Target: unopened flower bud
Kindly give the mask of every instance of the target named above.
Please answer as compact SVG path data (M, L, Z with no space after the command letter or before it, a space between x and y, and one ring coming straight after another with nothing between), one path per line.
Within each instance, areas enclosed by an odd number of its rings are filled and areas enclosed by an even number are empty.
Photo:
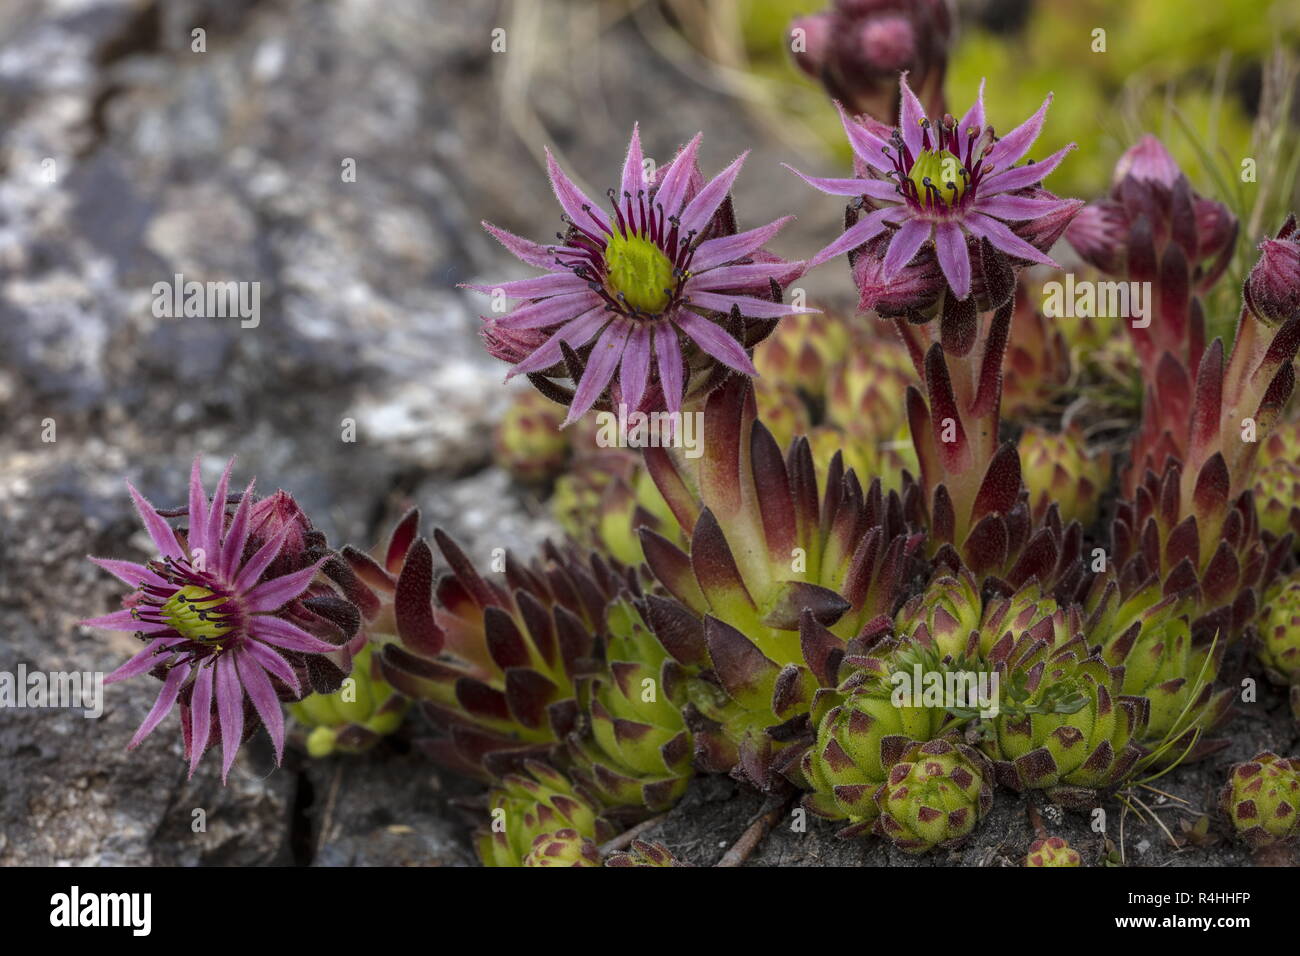
M1283 323L1293 317L1300 308L1300 233L1293 213L1287 220L1275 238L1266 240L1259 245L1260 257L1245 282L1245 296L1248 307L1260 319L1271 324Z

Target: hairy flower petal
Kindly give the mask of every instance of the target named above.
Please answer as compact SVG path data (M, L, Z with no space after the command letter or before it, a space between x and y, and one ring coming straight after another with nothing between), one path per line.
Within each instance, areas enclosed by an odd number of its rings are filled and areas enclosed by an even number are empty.
M785 216L766 225L732 235L707 240L699 245L692 263L692 271L697 274L724 264L743 259L760 248L773 238L784 226L795 218L792 216Z
M989 194L1013 191L1036 184L1050 174L1069 152L1076 148L1075 144L1069 144L1040 162L1013 167L994 174L982 182L982 192Z
M677 316L677 321L687 335L703 349L715 358L734 369L749 375L757 375L751 361L741 345L721 327L705 318L687 309L683 309Z
M687 204L680 217L682 230L688 233L692 231L701 232L715 214L718 208L729 192L749 152L745 151L712 180Z
M891 240L883 262L885 276L894 276L913 259L922 246L931 236L932 224L924 220L908 219L901 227Z
M149 714L137 730L128 745L128 749L134 749L154 730L175 704L179 692L189 674L191 667L187 664L179 664L169 671L162 688Z
M964 299L969 295L971 284L971 263L964 233L956 223L946 222L936 225L934 239L937 258L946 279L954 295L959 299Z
M562 359L561 343L576 349L583 346L610 321L611 315L602 304L565 323L540 347L511 368L506 377L511 378L516 375L541 371L554 365Z
M610 382L621 361L624 348L631 331L631 324L625 320L611 322L601 335L593 349L589 362L578 384L565 424L575 421L588 411Z

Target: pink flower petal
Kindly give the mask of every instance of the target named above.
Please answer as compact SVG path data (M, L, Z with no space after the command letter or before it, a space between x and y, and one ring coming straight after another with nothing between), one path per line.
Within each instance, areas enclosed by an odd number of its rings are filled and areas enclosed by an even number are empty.
M611 322L601 335L593 349L590 358L578 384L564 424L568 425L586 413L602 394L619 366L626 341L631 331L631 322L624 320Z
M651 350L650 330L647 324L639 323L633 327L624 350L619 373L619 378L622 400L630 410L634 410L639 406L644 394L648 378Z
M590 308L603 302L600 297L588 288L578 292L555 296L525 305L494 321L493 325L503 329L520 330L545 328L576 317Z
M221 732L223 753L222 770L222 781L225 783L241 742L243 731L243 694L232 653L219 655L215 664L215 686L219 724ZM193 745L196 750L203 745L204 741L194 741Z
M634 125L621 177L620 199L625 193L635 197L639 191L645 188L644 179L643 154L639 134L639 123Z
M959 299L966 299L970 292L971 278L971 264L964 234L961 228L953 221L937 223L934 236L937 258L943 272L954 295Z
M98 558L93 556L88 556L91 561L103 569L108 571L120 580L133 588L142 583L163 584L163 579L143 565L123 560Z
M208 552L207 537L207 514L208 510L206 494L203 487L201 472L201 456L196 456L193 462L189 486L188 544L192 555L197 548L206 556Z
M284 719L279 700L270 680L258 661L240 649L235 652L239 678L263 724L266 728L274 744L277 766L282 762L284 742Z
M138 620L133 617L130 609L123 609L106 615L82 620L78 623L83 626L129 632L158 633L169 629L167 625L159 624L153 624Z
M258 662L268 673L284 682L296 696L302 695L302 689L296 673L284 658L265 644L253 640L244 644L244 650Z
M986 157L986 165L992 169L1002 169L1011 167L1027 153L1041 131L1047 110L1054 96L1049 93L1040 107L1032 116L993 145Z
M695 136L678 154L668 168L664 172L654 199L655 203L663 206L666 216L671 217L676 215L681 211L694 168L696 157L702 136L702 132Z
M906 210L900 206L891 206L874 211L863 217L835 240L820 251L809 261L808 268L813 268L833 258L856 248L885 230L888 217L899 218L906 214Z
M729 192L750 151L746 151L739 156L725 169L704 186L687 205L680 216L680 229L683 234L693 231L700 232L706 227Z
M460 287L492 296L498 294L510 299L531 299L581 291L588 288L587 281L568 271L550 273L543 276L489 285L463 284Z
M1055 261L1024 240L1014 234L1010 228L999 220L991 218L980 213L971 213L964 221L967 229L976 236L988 238L994 246L1011 255L1033 262L1054 266L1058 265Z
M319 570L328 559L324 558L313 565L259 584L246 594L243 603L247 611L255 614L275 611L301 594L309 585Z
M248 630L251 636L255 639L284 649L314 654L331 653L339 649L336 646L313 636L297 626L280 618L268 615L254 615L249 619Z
M128 749L134 749L154 730L175 704L179 692L192 669L189 664L178 664L169 671L153 707L128 744Z
M527 357L512 367L506 376L507 380L517 375L540 371L556 364L562 357L561 343L565 343L575 350L586 344L612 318L604 305L600 305L562 325L553 335Z
M486 221L481 221L482 227L516 257L526 264L545 269L553 268L555 263L555 255L545 246L515 235Z
M733 235L711 239L702 243L697 247L691 266L692 272L699 273L723 264L745 258L766 244L787 224L795 218L792 216L786 216L766 225Z
M548 172L552 186L558 200L571 220L580 227L593 234L609 233L608 219L598 206L589 199L567 176L559 167L549 149L546 149L546 157Z
M907 82L907 72L900 74L900 92L901 96L899 125L906 145L911 152L913 160L918 157L923 147L923 143L921 121L926 118L924 109Z
M177 636L171 638L155 638L148 643L145 648L138 652L129 660L104 678L105 685L115 683L147 673L167 657L161 651L183 640Z
M253 500L255 480L250 481L244 492L228 529L222 546L220 567L212 570L220 576L224 581L229 582L236 576L250 530L249 515Z
M667 410L675 413L680 410L683 393L683 360L676 330L670 326L660 323L654 331L654 343L658 372Z
M972 208L976 211L1001 219L1014 221L1035 219L1055 212L1071 204L1072 200L1046 199L1033 198L1006 194L999 194L978 200Z
M278 555L285 541L292 529L292 525L286 524L253 555L243 566L231 584L232 589L237 593L242 593L253 587L261 576Z
M931 237L932 225L929 221L912 219L905 222L891 240L882 264L883 273L887 277L895 276L911 261L922 246Z
M1054 170L1068 152L1076 148L1075 144L1070 144L1040 162L1013 167L997 173L981 181L978 187L981 196L990 196L997 193L1009 192L1039 183Z
M210 735L211 709L214 675L214 666L199 666L194 682L190 707L190 761L189 776L192 777L206 749Z
M231 474L235 460L233 456L228 462L217 484L208 513L206 533L206 547L207 563L210 569L213 564L220 564L220 549L225 522L225 510Z
M901 202L901 194L896 184L890 180L858 178L826 178L809 176L787 164L782 165L818 190L831 195L853 197L865 195L875 199L890 202Z
M821 312L821 310L746 296L726 294L707 291L693 292L690 297L691 305L725 313L729 313L733 305L738 306L743 316L754 318L775 318L792 314Z
M135 488L128 480L127 485L130 494L151 538L163 557L183 558L184 556L173 530L151 504Z
M721 289L761 288L766 292L771 278L777 278L779 283L782 271L787 277L792 273L796 276L801 274L804 263L800 262L784 263L779 273L775 263L758 262L750 264L719 267L702 273L693 274L684 287L689 295L697 290L702 291Z
M853 151L864 163L881 172L888 172L894 168L888 153L886 140L869 131L859 123L855 122L837 100L835 105L840 115L842 125Z
M714 358L733 369L752 376L758 374L752 362L742 346L720 326L687 309L681 309L674 315L674 321L692 341Z

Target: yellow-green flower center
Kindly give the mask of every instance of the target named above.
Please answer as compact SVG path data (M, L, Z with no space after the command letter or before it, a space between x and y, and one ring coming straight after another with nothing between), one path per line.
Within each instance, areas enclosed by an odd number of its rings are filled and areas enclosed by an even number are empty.
M222 637L232 630L232 626L223 624L224 616L212 613L228 601L223 597L213 597L213 592L197 585L188 585L179 590L162 606L162 616L180 635L190 640L205 643L218 643Z
M945 204L952 205L966 192L969 176L958 157L947 150L923 150L916 159L908 175L922 201L927 196L926 179L937 189Z
M676 282L671 261L654 242L634 233L627 236L616 233L608 238L604 256L607 284L610 294L617 298L620 293L629 306L644 313L659 313L668 305Z

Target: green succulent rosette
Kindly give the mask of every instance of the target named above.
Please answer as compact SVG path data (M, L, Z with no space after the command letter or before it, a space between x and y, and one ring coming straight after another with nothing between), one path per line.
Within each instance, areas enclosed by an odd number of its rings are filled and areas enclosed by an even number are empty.
M372 644L366 643L353 658L353 670L339 690L329 694L313 693L299 701L287 705L288 712L297 722L300 729L294 736L312 757L321 758L336 753L358 754L370 749L383 737L394 732L401 725L409 706L409 701L394 690L384 679Z

